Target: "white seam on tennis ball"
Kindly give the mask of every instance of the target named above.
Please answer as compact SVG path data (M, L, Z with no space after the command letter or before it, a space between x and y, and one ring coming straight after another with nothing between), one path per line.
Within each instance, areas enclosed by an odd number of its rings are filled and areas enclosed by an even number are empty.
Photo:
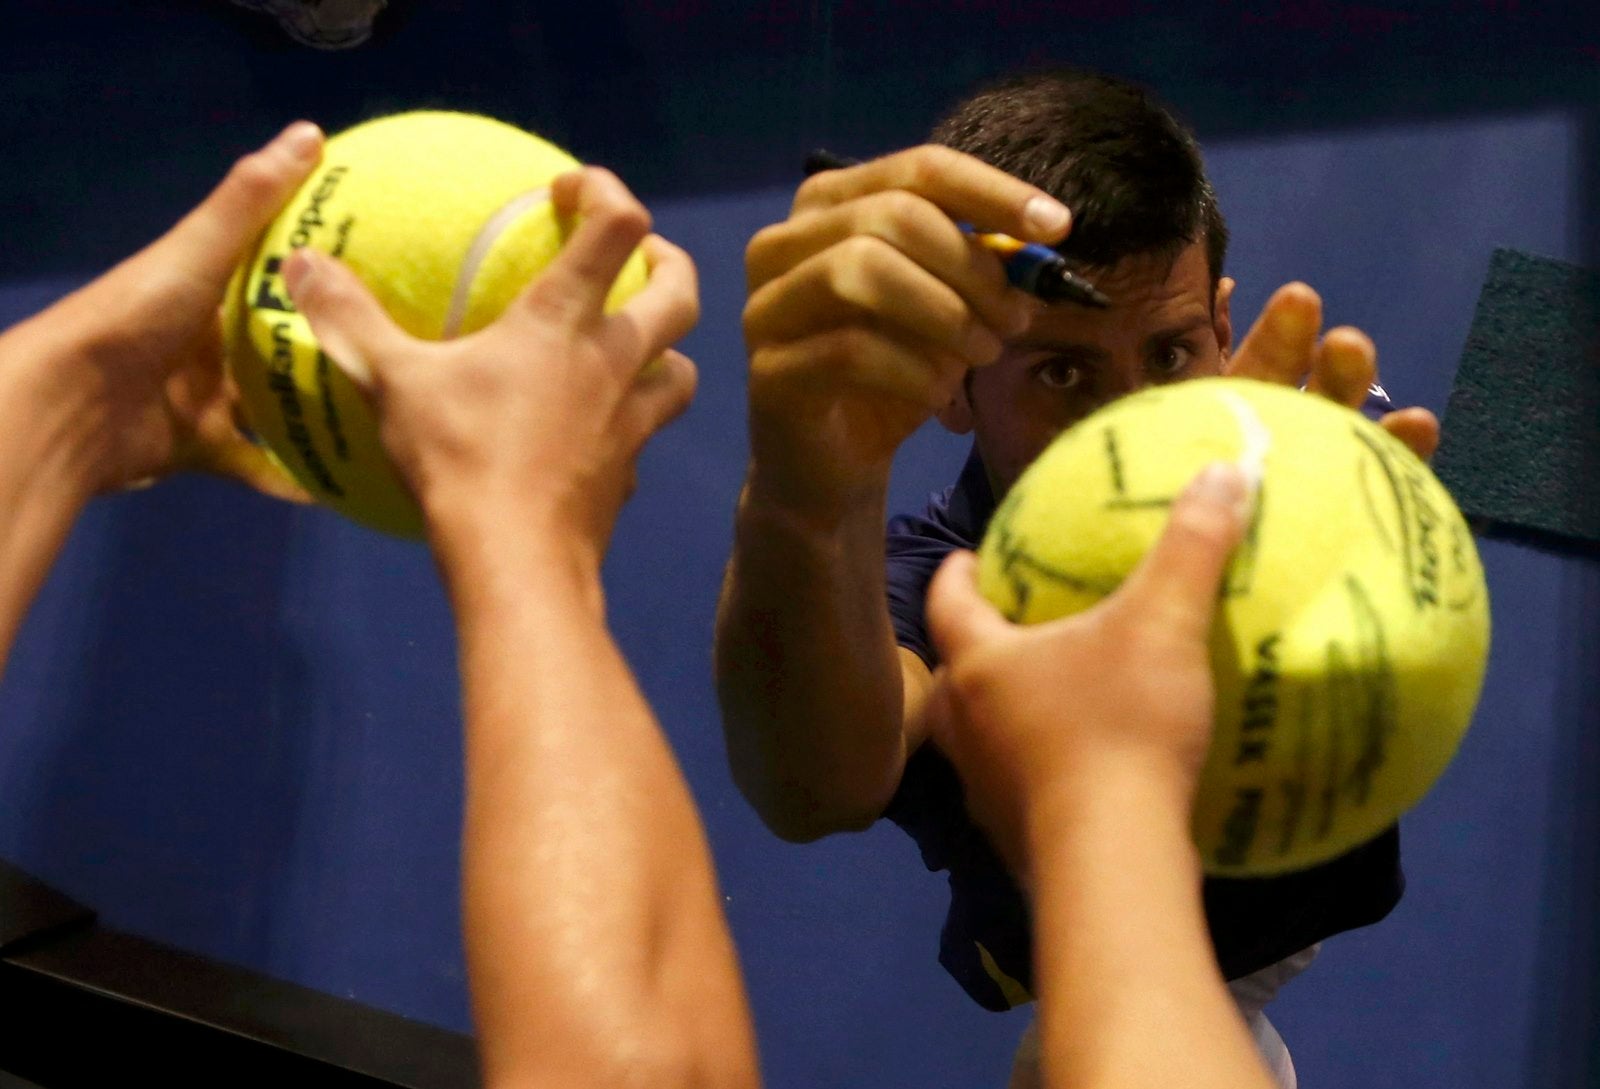
M1242 445L1236 463L1248 480L1252 493L1258 490L1264 478L1266 456L1271 446L1272 435L1270 430L1247 400L1231 390L1216 390L1216 394L1234 415L1241 431Z
M533 207L550 199L550 189L542 188L515 196L501 207L483 226L473 240L460 267L441 335L446 340L459 334L469 304L471 288L481 265L500 236L514 220Z

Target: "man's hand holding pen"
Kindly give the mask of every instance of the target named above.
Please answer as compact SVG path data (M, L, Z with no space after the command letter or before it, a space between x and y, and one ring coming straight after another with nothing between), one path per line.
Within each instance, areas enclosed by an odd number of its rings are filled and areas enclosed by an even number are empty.
M964 222L956 225L980 245L1001 256L1010 285L1047 302L1068 302L1103 309L1110 305L1110 300L1091 283L1076 273L1064 257L1046 245L1025 242L1003 233L982 230ZM808 154L803 168L807 177L823 171L845 169L861 163L820 149Z
M939 146L923 146L854 166L815 172L798 190L789 218L758 233L746 249L750 296L743 318L749 356L754 469L751 487L770 487L823 518L882 498L893 455L904 439L951 400L968 369L995 361L1005 340L1024 330L1038 301L1011 286L1002 257L961 229L960 222L975 223L1025 243L1052 244L1066 236L1072 222L1069 210L1047 194L969 156Z

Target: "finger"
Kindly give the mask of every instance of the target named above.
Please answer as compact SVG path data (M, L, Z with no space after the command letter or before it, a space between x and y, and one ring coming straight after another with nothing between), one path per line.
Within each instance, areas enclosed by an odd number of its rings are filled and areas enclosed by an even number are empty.
M930 584L926 604L929 632L944 662L954 662L975 648L1010 633L1012 626L979 591L977 582L978 564L976 554L958 549L945 558Z
M1005 338L1022 332L1031 314L1031 302L1022 293L1010 290L1001 260L960 231L950 217L924 198L902 190L888 190L786 221L761 231L752 240L746 252L747 287L751 293L814 256L855 236L877 237L957 292L985 323Z
M606 297L629 257L650 232L651 215L616 176L603 168L588 167L556 177L551 186L551 198L558 215L564 220L576 219L576 225L555 259L524 293L521 311L569 322L580 322L600 319Z
M1174 502L1164 533L1110 601L1115 608L1130 610L1183 638L1204 638L1209 630L1227 560L1246 531L1252 498L1245 474L1232 463L1220 462L1207 466Z
M312 503L315 499L261 448L239 435L224 443L198 448L182 467L216 474L234 479L265 495L295 503Z
M304 120L291 125L265 147L238 160L223 180L204 201L180 221L156 246L168 251L178 267L219 288L226 283L255 242L321 160L323 136L317 126Z
M1436 416L1426 408L1408 407L1384 415L1379 421L1380 426L1411 449L1421 460L1429 461L1436 451L1440 440L1440 424Z
M1321 324L1321 300L1315 291L1303 283L1292 283L1278 288L1234 355L1227 370L1229 375L1297 386L1311 368L1313 354Z
M646 439L682 415L691 403L697 387L698 376L696 367L688 357L679 352L668 350L636 379L634 391L635 404Z
M1353 327L1344 326L1329 331L1315 349L1307 390L1353 409L1358 409L1364 404L1377 373L1375 344L1365 333Z
M302 246L294 250L283 264L283 277L295 307L307 321L322 351L358 386L369 391L377 377L400 356L412 339L397 327L374 296L349 268L333 257Z
M760 344L798 339L818 331L853 324L870 325L909 345L956 354L968 365L981 365L995 360L1004 345L1000 336L977 317L958 293L879 238L857 235L807 260L787 274L766 284L750 297L744 313L746 342Z
M845 326L793 341L761 348L755 361L765 380L823 394L847 386L878 395L878 408L884 415L905 414L917 417L912 429L949 403L967 370L967 365L955 356L933 354L912 348L870 327Z
M607 320L617 330L612 333L613 349L610 354L621 368L635 369L654 359L685 336L697 324L700 313L697 279L694 264L684 250L658 236L652 235L645 239L642 248L649 272L647 284Z
M925 145L845 169L814 174L798 190L792 209L797 213L838 205L865 195L891 189L907 190L932 202L952 218L972 223L985 230L1007 233L1027 241L1057 242L1070 230L1071 214L1067 207L1039 189L969 155L942 146Z

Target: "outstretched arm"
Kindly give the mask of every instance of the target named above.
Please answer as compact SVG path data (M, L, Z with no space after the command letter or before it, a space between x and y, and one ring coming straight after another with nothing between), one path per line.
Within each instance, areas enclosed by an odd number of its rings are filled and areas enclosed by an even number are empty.
M80 510L91 496L181 469L207 469L228 473L270 493L298 499L301 493L233 426L231 392L222 370L218 306L235 267L321 157L322 135L313 125L299 121L262 150L242 158L208 198L159 240L73 294L0 335L0 653L3 664L19 625Z
M1050 1089L1112 1089L1166 1086L1269 1089L1273 1084L1224 985L1207 932L1201 898L1201 868L1189 831L1194 793L1210 737L1213 690L1207 649L1209 628L1225 561L1248 523L1246 486L1236 469L1213 466L1174 504L1167 531L1143 564L1114 595L1084 614L1032 627L1012 626L977 593L973 554L958 553L942 568L930 591L929 626L946 660L935 699L934 736L961 773L969 807L1030 893L1036 929L1035 975L1040 1003L1042 1069Z
M580 222L554 264L492 327L445 344L416 341L399 332L345 267L302 250L285 265L291 292L331 357L368 388L380 415L385 446L424 509L430 540L457 616L465 707L467 796L463 852L464 925L472 996L488 1086L752 1087L758 1076L747 1006L699 817L666 740L605 625L600 566L617 513L632 488L635 458L649 436L687 407L696 380L692 363L668 349L698 317L694 270L685 253L648 233L649 216L615 177L594 168L557 179L551 190L558 212ZM648 285L619 310L606 315L602 301L627 257L642 241L652 270Z
M751 455L718 615L716 639L717 683L733 777L769 826L787 839L802 840L871 824L888 804L920 736L915 732L930 679L923 662L897 647L885 600L884 521L891 460L903 440L952 400L968 367L989 364L1028 318L1029 299L1008 287L998 258L967 240L954 221L968 220L1030 240L1056 242L1068 230L1069 211L1040 190L952 149L928 146L812 177L798 190L790 218L757 234L746 251L750 294L743 318L748 351Z

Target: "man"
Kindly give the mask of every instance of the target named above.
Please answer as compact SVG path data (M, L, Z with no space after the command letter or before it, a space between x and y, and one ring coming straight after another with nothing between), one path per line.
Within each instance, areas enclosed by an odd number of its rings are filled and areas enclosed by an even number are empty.
M462 872L469 976L487 1086L749 1087L759 1082L748 1011L695 809L665 741L605 626L599 567L642 444L689 402L694 366L668 347L697 317L693 266L681 251L649 233L649 215L614 177L594 168L556 179L550 197L578 226L552 266L489 328L455 342L419 342L399 330L346 267L301 250L283 270L291 295L334 360L372 396L387 451L419 502L459 626L468 784ZM975 810L1036 892L1048 1077L1052 1086L1188 1085L1256 1089L1269 1083L1207 952L1187 817L1211 725L1205 639L1222 571L1248 520L1249 498L1239 472L1213 467L1174 504L1169 531L1125 589L1082 617L1016 630L975 595L969 554L955 558L933 595L937 639L953 665L940 697L939 738L972 783ZM302 123L239 164L207 200L155 244L48 310L0 334L0 657L76 515L91 495L194 466L219 469L272 489L274 475L231 425L216 311L233 268L320 157L321 133ZM1070 720L1037 698L1039 670L1097 677L1107 697ZM623 262L642 244L652 269L649 285L613 315L602 304ZM1157 958L1124 927L1129 888L1164 938ZM1194 1054L1147 1054L1140 1022L1158 1016ZM1108 819L1145 862L1131 865L1103 848ZM1157 681L1125 665L1152 655L1170 664ZM1128 796L1145 802L1131 816L1118 813ZM1038 835L1065 816L1068 835Z
M971 97L934 131L934 145L811 178L799 189L789 219L757 234L748 249L751 458L718 620L716 659L727 741L736 782L777 834L798 842L889 817L916 837L929 868L950 870L952 899L940 960L981 1005L1002 1010L1031 997L1028 910L1012 876L962 810L961 784L929 734L927 712L939 662L922 606L931 573L951 550L975 546L998 499L1057 433L1104 403L1148 385L1225 373L1296 384L1357 407L1376 376L1372 342L1354 328L1321 332L1320 300L1304 284L1282 287L1237 352L1232 351L1231 280L1221 274L1228 233L1191 135L1142 89L1099 74L1069 71L1024 76ZM1271 1060L1292 1084L1286 1052L1258 1010L1322 937L1381 919L1401 895L1397 837L1393 834L1319 870L1271 882L1208 881L1205 902L1218 956ZM1040 305L1006 287L999 261L963 236L954 220L1058 246L1113 300L1109 310ZM974 434L973 453L957 482L924 512L890 522L887 565L881 540L891 459L902 441L934 414L953 432ZM1405 410L1382 422L1426 457L1437 439L1437 422L1424 410Z

